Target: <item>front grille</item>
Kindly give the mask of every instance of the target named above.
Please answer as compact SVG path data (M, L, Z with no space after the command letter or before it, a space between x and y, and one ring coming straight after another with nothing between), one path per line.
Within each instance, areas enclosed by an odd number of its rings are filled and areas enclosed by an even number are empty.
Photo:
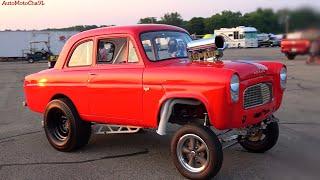
M271 101L272 99L272 87L271 83L260 83L246 88L244 92L244 108L247 109L253 107L254 107L265 104Z

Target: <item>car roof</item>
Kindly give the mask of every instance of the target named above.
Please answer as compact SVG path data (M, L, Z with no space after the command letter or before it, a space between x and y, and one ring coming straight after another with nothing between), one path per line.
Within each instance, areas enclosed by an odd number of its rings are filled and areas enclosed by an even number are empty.
M84 31L72 36L65 45L59 55L59 57L55 66L55 69L61 69L63 66L70 50L74 44L81 40L85 38L96 36L104 35L121 34L130 34L134 36L140 35L140 34L144 32L157 31L167 30L168 31L179 31L183 32L188 33L187 31L179 27L169 25L157 24L137 24L139 25L121 26L114 26L98 28L86 31Z
M187 31L181 28L175 26L160 24L137 24L139 25L119 26L113 26L98 28L90 30L84 31L75 35L70 38L74 41L76 41L80 39L92 36L106 35L111 34L139 34L143 32L153 31L168 30L176 31L180 31L188 33Z

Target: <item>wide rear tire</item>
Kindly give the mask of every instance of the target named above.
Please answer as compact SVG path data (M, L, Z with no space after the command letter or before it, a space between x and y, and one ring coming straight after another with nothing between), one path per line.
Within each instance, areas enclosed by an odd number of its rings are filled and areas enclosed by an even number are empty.
M180 173L184 176L191 179L207 179L215 176L219 171L222 165L223 160L223 156L222 147L220 142L214 132L207 127L196 125L185 125L177 131L172 139L171 144L171 154L173 158L173 162Z
M90 138L91 132L91 123L87 122L81 120L76 109L70 100L62 98L62 99L51 100L47 106L44 116L44 127L47 138L50 144L56 149L60 151L64 151L66 152L75 150L82 147L87 144Z

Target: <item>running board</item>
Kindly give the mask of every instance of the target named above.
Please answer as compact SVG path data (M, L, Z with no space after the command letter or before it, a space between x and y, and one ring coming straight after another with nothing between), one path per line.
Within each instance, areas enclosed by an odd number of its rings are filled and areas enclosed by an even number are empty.
M130 126L126 126L114 125L98 124L94 124L92 127L94 134L104 135L109 134L117 134L130 133L134 133L138 132L141 128L142 127Z

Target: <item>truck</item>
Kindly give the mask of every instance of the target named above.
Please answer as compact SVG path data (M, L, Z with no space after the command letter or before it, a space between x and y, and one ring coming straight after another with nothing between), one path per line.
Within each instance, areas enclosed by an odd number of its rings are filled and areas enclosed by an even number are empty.
M217 36L223 36L229 48L253 48L258 47L257 29L253 27L237 26L239 27L229 28L221 28L217 30L214 30L214 34Z
M262 34L257 34L258 42L258 47L279 47L280 45L280 40L276 35L269 33L271 34L264 33L260 33Z
M299 31L286 34L284 38L282 39L281 44L281 52L285 54L288 60L294 60L297 55L308 55L310 52L310 48L312 41L320 39L320 31L318 30L308 30L304 31Z
M175 166L182 175L191 179L206 179L215 176L220 170L223 160L223 149L237 142L249 152L262 153L271 149L277 142L279 134L278 120L273 114L279 109L286 86L287 76L287 70L285 65L279 62L258 61L221 61L222 52L226 47L223 36L217 36L213 39L209 39L193 41L187 31L178 27L166 25L134 25L108 27L85 31L71 37L65 45L54 67L26 76L24 80L24 86L25 100L23 104L33 111L43 114L43 125L46 136L52 147L59 151L67 152L76 150L88 144L91 134L138 133L142 128L154 130L161 136L167 135L169 123L181 126L173 135L171 142L171 155ZM232 132L230 136L226 134Z
M39 56L44 57L46 54L59 55L60 52L67 39L68 39L79 31L0 31L0 58L5 59L24 59L29 60L33 63L33 59L27 58L32 56L37 57Z

